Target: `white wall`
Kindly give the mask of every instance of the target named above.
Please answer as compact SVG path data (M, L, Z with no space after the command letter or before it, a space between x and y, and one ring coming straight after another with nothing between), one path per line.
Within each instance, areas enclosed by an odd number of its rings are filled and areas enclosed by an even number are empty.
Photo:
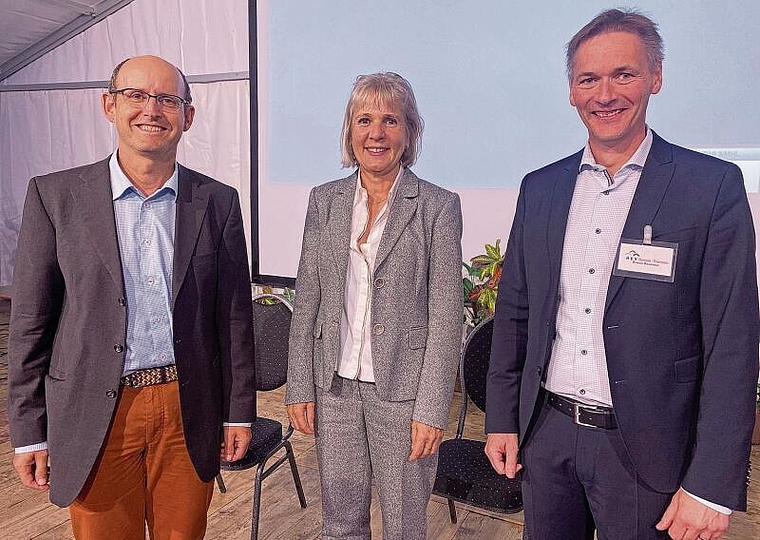
M137 0L3 81L1 85L35 85L108 80L115 65L125 58L143 54L158 55L177 65L188 77L248 71L248 2L244 0ZM115 131L100 110L100 89L40 90L0 92L0 285L10 284L26 183L33 176L92 162L103 158L115 148ZM239 189L245 217L250 215L250 115L249 80L191 84L196 112L194 124L184 137L178 153L180 162ZM250 219L246 219L246 234L250 240Z

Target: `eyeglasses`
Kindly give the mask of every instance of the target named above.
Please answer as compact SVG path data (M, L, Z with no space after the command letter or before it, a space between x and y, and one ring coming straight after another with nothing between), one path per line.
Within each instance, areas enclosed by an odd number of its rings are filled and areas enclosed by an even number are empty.
M191 102L176 95L168 94L160 94L154 95L139 89L131 88L124 88L122 89L108 90L109 94L120 94L124 96L128 104L136 108L142 108L146 106L150 98L154 98L159 107L167 111L178 111L184 105L189 105Z

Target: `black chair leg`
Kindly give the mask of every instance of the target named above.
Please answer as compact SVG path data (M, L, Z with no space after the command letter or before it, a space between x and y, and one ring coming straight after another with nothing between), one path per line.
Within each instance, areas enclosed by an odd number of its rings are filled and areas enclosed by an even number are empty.
M456 524L457 522L457 517L455 505L453 500L451 499L447 499L450 516L450 519L452 524Z
M260 509L260 503L262 483L262 477L264 469L264 464L262 461L257 468L255 477L253 499L252 525L251 536L251 540L258 540L258 532Z
M216 477L216 481L219 491L224 494L227 490L222 476L221 472L219 472Z
M303 490L302 485L296 463L295 461L291 443L287 440L285 443L286 452L289 462L292 474L292 475L301 508L306 508L307 504Z

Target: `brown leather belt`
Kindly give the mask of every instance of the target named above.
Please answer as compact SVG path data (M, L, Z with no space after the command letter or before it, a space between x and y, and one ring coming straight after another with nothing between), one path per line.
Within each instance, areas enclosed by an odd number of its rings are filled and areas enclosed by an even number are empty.
M592 406L546 391L547 402L554 408L572 418L575 424L586 427L590 427L604 429L615 429L617 425L616 419L613 408L598 406Z
M176 365L171 365L144 369L133 372L121 378L121 385L133 388L138 388L171 382L178 380Z

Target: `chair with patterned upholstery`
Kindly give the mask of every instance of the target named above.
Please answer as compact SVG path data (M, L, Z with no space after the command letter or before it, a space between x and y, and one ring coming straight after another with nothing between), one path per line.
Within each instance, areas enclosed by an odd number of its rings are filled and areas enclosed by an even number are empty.
M522 510L522 494L519 480L507 478L496 473L491 466L484 452L485 441L468 439L463 436L468 405L468 398L481 410L485 412L486 382L493 330L493 318L489 317L475 327L464 342L460 363L459 375L462 395L457 432L454 438L442 442L439 451L439 461L433 493L446 498L448 502L451 522L456 524L457 518L454 501L499 513L513 513Z
M286 382L287 372L288 345L292 314L292 305L282 296L271 294L260 294L253 298L253 315L255 358L257 391L270 391L281 387ZM221 462L222 471L237 471L257 467L254 485L251 539L256 540L258 536L258 527L262 481L287 460L289 463L298 498L302 509L307 507L290 439L294 429L290 426L283 432L283 424L274 419L258 416L252 426L252 441L245 456L236 462ZM227 492L221 473L217 477L217 484L222 493ZM267 468L267 464L282 448L286 452Z

